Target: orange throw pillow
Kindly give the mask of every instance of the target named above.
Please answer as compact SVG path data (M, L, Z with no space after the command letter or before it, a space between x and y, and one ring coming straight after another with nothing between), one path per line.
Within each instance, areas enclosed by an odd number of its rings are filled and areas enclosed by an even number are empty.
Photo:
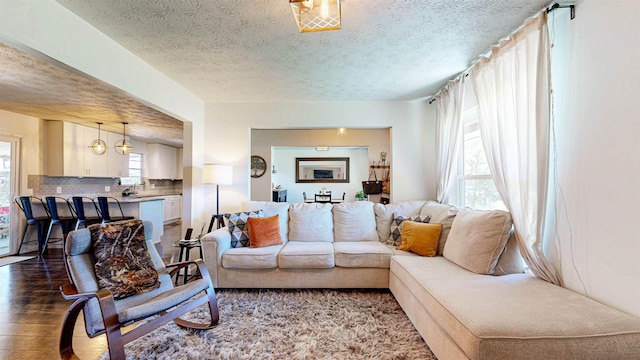
M263 218L253 217L248 218L247 222L248 224L250 239L250 248L256 248L282 244L282 239L280 234L279 215L275 215L275 216Z
M404 221L402 228L402 243L397 249L402 250L406 250L422 256L427 256L431 257L436 255L436 251L438 247L438 242L442 228L442 224L423 223L410 221ZM406 246L404 243L406 239Z

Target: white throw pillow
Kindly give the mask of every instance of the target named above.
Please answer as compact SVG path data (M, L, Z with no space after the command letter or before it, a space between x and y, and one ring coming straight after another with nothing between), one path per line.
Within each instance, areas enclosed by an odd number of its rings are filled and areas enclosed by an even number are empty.
M304 241L318 241L333 242L333 225L332 204L312 203L292 203L289 210L289 240Z
M496 210L474 210L466 208L458 211L451 228L447 242L444 248L443 256L447 259L460 266L478 274L493 274L499 257L502 253L509 237L512 226L512 219L508 212Z
M287 242L288 238L289 203L285 203L264 201L246 201L242 203L242 207L243 211L251 211L262 210L264 217L269 217L279 215L280 234L283 242Z
M333 209L334 237L335 241L377 241L378 239L374 210L374 203L367 201L357 201L355 202L341 203L333 205Z
M451 205L439 203L435 201L428 201L424 206L420 212L421 216L430 216L430 223L434 224L439 223L443 225L440 237L439 239L437 255L442 255L451 227L458 210L457 208Z
M423 200L415 200L413 201L403 201L384 205L379 203L375 204L374 209L376 220L376 225L379 241L386 243L389 237L391 224L394 212L400 214L407 216L412 216L419 215L421 210L427 201Z

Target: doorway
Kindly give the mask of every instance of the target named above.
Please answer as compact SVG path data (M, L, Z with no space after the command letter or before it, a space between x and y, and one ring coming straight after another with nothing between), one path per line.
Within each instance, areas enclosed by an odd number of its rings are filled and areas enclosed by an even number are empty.
M12 202L17 194L17 179L19 139L15 137L0 135L0 257L11 255L16 244L13 234L16 233L17 220L16 207L12 207Z

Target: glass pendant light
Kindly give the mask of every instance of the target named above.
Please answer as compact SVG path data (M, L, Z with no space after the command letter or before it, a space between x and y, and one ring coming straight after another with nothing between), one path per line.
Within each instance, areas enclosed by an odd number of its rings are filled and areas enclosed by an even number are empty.
M115 151L119 154L123 155L127 155L134 150L134 147L132 143L126 139L126 126L129 122L122 122L123 126L123 136L122 140L117 141L114 145Z
M100 126L103 124L100 122L96 122L98 125L98 139L93 140L90 145L90 149L93 153L97 155L101 155L105 154L108 148L105 141L101 139L100 134Z

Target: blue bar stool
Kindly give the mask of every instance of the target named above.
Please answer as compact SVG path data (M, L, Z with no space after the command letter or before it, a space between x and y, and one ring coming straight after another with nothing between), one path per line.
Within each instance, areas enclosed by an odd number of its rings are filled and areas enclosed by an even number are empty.
M119 200L113 197L97 197L100 213L103 223L117 221L134 219L134 216L125 216L120 203ZM117 204L120 214L121 215L111 215L109 211L109 200L111 200Z
M65 198L49 196L45 198L47 207L46 208L51 219L49 223L48 231L44 243L41 250L41 254L44 254L49 242L52 230L54 226L60 226L62 233L62 237L60 239L63 243L70 229L72 223L76 221L76 219L73 215L73 210L69 202ZM64 202L67 206L71 215L59 215L57 205L57 201Z
M85 228L89 225L102 222L102 218L100 217L100 213L94 199L88 197L74 196L72 198L73 207L77 219L75 229L76 231L82 224ZM87 216L85 210L84 205L85 201L92 203L96 214L96 216Z
M25 215L26 221L22 235L18 251L19 255L29 228L32 225L36 227L37 234L38 254L41 254L42 248L42 234L43 226L50 220L49 216L34 216L32 202L40 203L46 212L46 207L41 198L30 196L21 196L13 200Z

